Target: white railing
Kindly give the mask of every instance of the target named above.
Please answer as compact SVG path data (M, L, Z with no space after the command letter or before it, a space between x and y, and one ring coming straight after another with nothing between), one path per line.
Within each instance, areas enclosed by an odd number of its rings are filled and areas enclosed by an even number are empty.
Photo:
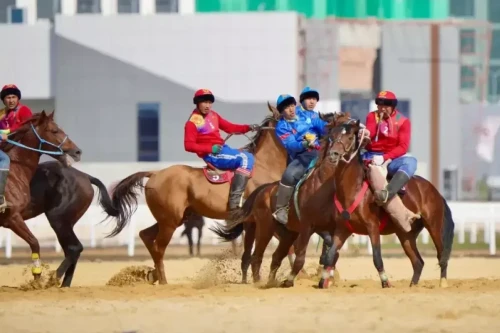
M138 231L151 225L155 222L147 206L142 204L138 207L129 224L122 233L115 237L110 239L104 237L110 231L113 224L112 220L100 224L104 217L101 208L95 204L91 206L74 228L76 234L84 246L94 248L99 247L122 246L127 245L128 256L134 256L136 241L142 242L138 239ZM500 203L474 202L449 202L453 215L455 226L456 240L462 245L465 241L465 234L469 233L469 242L473 244L478 242L477 236L480 229L484 232L483 243L488 244L490 255L496 255L496 242L497 224L500 224ZM53 246L57 252L61 251L60 246L45 216L42 215L27 221L31 230L39 240L41 247ZM5 258L11 258L13 248L28 246L24 241L15 235L8 229L0 228L0 249L5 248ZM221 243L218 237L208 229L216 220L206 218L202 243L216 245ZM354 236L343 247L347 250L350 244L366 244L368 253L371 253L371 246L366 236ZM187 239L180 236L184 227L179 227L172 237L171 244L187 244ZM424 244L429 243L429 233L424 229L420 236ZM383 241L387 243L392 242L398 243L398 239L394 236L385 236ZM314 235L311 240L315 245L318 241L318 236Z

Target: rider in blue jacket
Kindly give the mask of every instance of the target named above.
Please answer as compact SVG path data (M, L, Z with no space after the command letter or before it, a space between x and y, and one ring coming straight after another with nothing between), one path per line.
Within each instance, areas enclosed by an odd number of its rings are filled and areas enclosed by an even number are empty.
M296 107L305 113L305 114L311 118L315 118L319 117L319 112L315 111L316 106L320 98L318 91L313 89L308 86L306 86L302 91L299 98L301 103Z
M323 133L325 128L326 122L319 117L310 118L304 112L296 108L296 101L294 97L290 95L280 95L277 100L277 108L282 116L276 127L276 133L285 147L291 161L288 165L281 179L278 190L277 197L276 210L272 215L279 223L286 224L288 221L288 205L295 186L307 170L310 164L318 155L319 148L318 133Z

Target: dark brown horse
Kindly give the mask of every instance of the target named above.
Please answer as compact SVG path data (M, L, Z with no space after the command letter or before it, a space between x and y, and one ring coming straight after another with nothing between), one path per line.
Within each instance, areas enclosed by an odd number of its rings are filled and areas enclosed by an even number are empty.
M205 224L203 217L194 213L187 216L185 215L182 222L185 228L181 234L181 236L186 236L188 239L189 253L192 257L194 255L193 246L194 245L193 240L192 233L194 228L198 229L197 253L197 256L200 256L201 243L202 233L203 228Z
M11 166L7 184L6 198L12 204L4 213L0 214L0 226L9 228L18 236L27 242L31 248L33 262L32 273L36 279L40 277L42 269L40 259L40 249L39 242L26 225L23 213L30 204L30 183L37 169L41 153L57 156L68 155L76 161L81 159L81 150L70 140L66 134L53 120L54 113L47 115L43 110L29 119L16 131L10 135L8 142L2 143L1 147L9 156L11 160Z
M212 230L228 241L241 233L242 227L241 222L250 218L256 221L256 244L252 260L252 270L255 283L260 280L260 269L265 249L276 231L279 235L279 245L273 255L269 280L270 285L275 284L276 273L280 266L283 259L287 254L290 247L294 245L296 257L292 267L292 272L282 286L292 286L295 278L304 266L307 247L311 236L315 231L325 240L323 249L325 253L331 243L330 233L334 230L334 212L331 199L336 191L332 180L336 167L325 158L327 145L323 144L319 159L310 173L297 184L299 209L295 210L295 194L291 200L289 215L289 221L285 227L273 220L272 213L275 209L276 194L278 186L278 182L263 185L256 189L238 212L238 219L225 226L219 226ZM336 115L331 121L332 126L348 119L349 115ZM322 254L321 264L324 260L324 254ZM297 217L299 212L301 218Z
M196 168L184 165L176 165L159 171L143 172L136 173L120 181L113 190L112 198L113 204L120 212L116 222L116 226L110 236L114 236L120 233L128 223L137 205L137 189L145 187L146 202L157 222L149 228L142 230L139 234L150 254L155 264L155 270L148 275L150 281L158 281L162 284L167 283L163 260L164 252L170 241L173 233L182 223L182 219L187 209L191 210L200 215L216 219L227 219L227 205L229 189L229 181L232 175L232 171L212 170L208 167L202 168ZM277 116L274 112L273 115L266 118L250 145L244 147L255 155L254 175L250 180L246 189L246 197L260 184L280 179L281 175L285 168L287 155L285 150L274 131ZM148 182L143 187L143 178L149 178Z
M418 284L424 264L417 248L416 242L418 235L424 227L428 230L437 250L437 256L441 271L440 287L447 287L447 269L453 243L454 233L454 223L450 209L446 201L434 186L428 181L418 176L414 176L407 185L406 193L402 197L404 205L410 210L417 213L422 217L412 224L412 230L407 233L398 228L387 215L384 210L375 203L372 191L368 190L366 171L360 152L359 134L361 129L359 120L344 122L342 131L331 131L328 147L328 156L338 165L335 173L334 182L336 189L336 205L343 208L342 212L334 215L336 223L333 239L333 246L328 252L323 274L325 278L320 281L319 288L328 287L328 272L335 255L349 236L353 233L368 235L371 241L374 264L378 272L383 287L390 287L389 280L385 272L381 252L380 235L396 234L413 266L413 275L410 286Z
M54 231L64 253L65 258L56 271L57 280L64 276L61 287L70 287L80 254L83 250L83 246L73 230L74 226L88 209L92 202L94 195L92 184L96 186L99 192L98 202L108 215L117 217L118 213L113 207L107 189L100 180L72 167L68 167L56 161L50 161L39 164L30 184L31 196L31 201L22 214L23 219L28 220L44 213ZM64 161L65 156L60 156L57 160Z

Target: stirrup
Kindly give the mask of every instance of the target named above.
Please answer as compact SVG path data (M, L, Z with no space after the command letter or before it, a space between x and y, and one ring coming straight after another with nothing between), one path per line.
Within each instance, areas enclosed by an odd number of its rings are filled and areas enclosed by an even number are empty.
M378 205L382 205L388 202L389 192L387 189L383 189L375 192L375 200Z

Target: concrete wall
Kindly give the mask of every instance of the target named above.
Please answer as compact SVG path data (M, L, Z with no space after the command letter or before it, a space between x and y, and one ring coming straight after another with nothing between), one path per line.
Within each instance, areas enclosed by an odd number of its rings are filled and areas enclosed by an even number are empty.
M431 145L430 126L431 117L430 56L430 25L407 25L387 23L382 26L382 85L383 89L394 91L399 98L411 101L412 140L411 153L420 161L430 164ZM461 135L460 129L459 78L459 30L453 27L442 27L440 34L440 50L441 54L440 73L441 77L440 86L440 141L432 144L440 144L440 169L453 165L460 165L461 159L461 148L459 144Z
M160 14L151 16L131 15L108 16L84 15L70 17L58 15L55 23L57 36L151 73L192 90L202 87L209 87L220 97L229 101L261 102L284 92L296 93L297 65L297 34L298 16L292 13L251 14L202 14L194 16L184 16L172 14ZM81 56L82 67L91 65ZM58 48L58 57L64 57L64 53Z
M0 62L2 65L1 81L2 85L6 83L15 83L22 91L23 99L47 99L53 97L51 77L51 58L52 54L51 49L52 29L50 23L42 21L34 25L0 25L0 35L8 41L8 45L4 45L0 54Z

